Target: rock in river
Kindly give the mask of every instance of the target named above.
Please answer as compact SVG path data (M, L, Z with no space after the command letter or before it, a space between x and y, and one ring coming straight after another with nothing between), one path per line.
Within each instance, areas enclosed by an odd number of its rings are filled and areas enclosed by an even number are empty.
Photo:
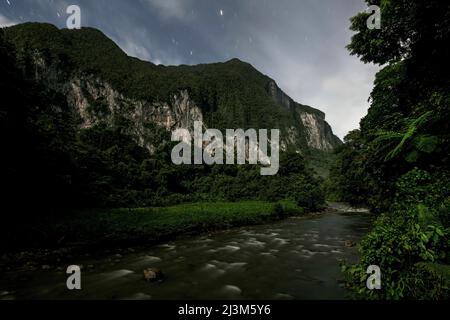
M156 282L154 281L159 281L163 280L164 276L164 275L160 269L156 268L148 268L143 271L144 279L147 281Z
M356 243L350 240L346 240L344 244L345 244L346 247L352 247L356 246Z

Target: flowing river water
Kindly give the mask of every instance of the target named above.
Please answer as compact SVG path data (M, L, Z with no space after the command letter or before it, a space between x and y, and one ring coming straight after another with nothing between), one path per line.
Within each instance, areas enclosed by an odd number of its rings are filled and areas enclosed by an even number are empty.
M119 254L111 253L94 258L84 257L72 263L84 266L81 273L82 291L69 291L66 286L67 276L63 268L22 273L16 272L1 275L3 279L0 283L0 299L268 299L346 299L346 291L339 282L341 275L339 263L343 260L356 263L358 256L357 249L354 245L368 232L372 219L369 214L343 211L299 218L292 218L271 224L246 227L213 234L180 239L160 245L147 248L131 249L123 251ZM166 277L163 281L154 283L144 281L143 272L147 268L160 268Z

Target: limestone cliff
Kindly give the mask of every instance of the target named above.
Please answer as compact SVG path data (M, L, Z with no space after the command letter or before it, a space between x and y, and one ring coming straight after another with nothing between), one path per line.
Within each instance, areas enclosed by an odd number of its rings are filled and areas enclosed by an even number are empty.
M119 117L128 121L127 130L139 144L153 151L152 138L156 130L171 131L178 128L192 128L193 121L203 121L206 126L220 129L231 128L254 128L281 129L281 149L290 148L304 154L312 150L330 152L341 143L325 120L325 114L317 109L297 103L283 92L274 81L248 64L236 59L223 63L194 66L164 67L129 57L100 31L89 28L78 30L60 30L49 24L25 24L6 29L6 33L15 47L18 56L28 61L25 66L31 65L33 77L41 83L66 97L68 104L79 117L80 129L93 127L98 124L113 125Z
M269 91L273 99L289 111L295 120L296 127L298 132L296 132L295 127L291 130L291 136L293 135L299 138L299 136L304 138L309 148L327 152L332 151L338 146L342 144L342 142L338 137L334 135L330 125L325 120L325 114L321 111L308 106L302 105L296 102L280 89L274 81L271 81L269 85Z

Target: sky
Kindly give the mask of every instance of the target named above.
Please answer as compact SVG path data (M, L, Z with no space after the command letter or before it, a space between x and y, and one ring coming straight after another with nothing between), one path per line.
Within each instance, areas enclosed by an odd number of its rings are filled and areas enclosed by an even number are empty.
M281 89L299 103L309 105L324 111L336 135L342 138L351 130L358 128L360 119L367 114L368 100L378 66L362 63L356 56L351 56L345 47L350 41L352 33L349 29L351 17L367 8L363 0L68 0L0 0L0 27L26 22L48 22L63 28L69 15L65 12L69 5L78 5L81 10L81 26L98 28L130 55L158 64L171 65L208 63L224 61L237 58L252 64L255 68L275 80Z

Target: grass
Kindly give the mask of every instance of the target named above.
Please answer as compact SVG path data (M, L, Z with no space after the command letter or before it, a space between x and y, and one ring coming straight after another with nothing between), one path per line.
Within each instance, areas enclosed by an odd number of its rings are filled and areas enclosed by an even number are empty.
M98 246L102 247L124 245L146 244L176 237L182 235L189 235L226 229L239 226L258 224L281 219L292 215L303 214L304 210L291 201L272 203L257 201L245 201L233 203L227 202L193 203L161 208L115 209L87 210L63 215L56 215L52 218L47 218L37 221L23 220L19 223L7 227L1 233L2 245L7 249L23 247L29 249L34 247L41 248L56 248L74 246Z

